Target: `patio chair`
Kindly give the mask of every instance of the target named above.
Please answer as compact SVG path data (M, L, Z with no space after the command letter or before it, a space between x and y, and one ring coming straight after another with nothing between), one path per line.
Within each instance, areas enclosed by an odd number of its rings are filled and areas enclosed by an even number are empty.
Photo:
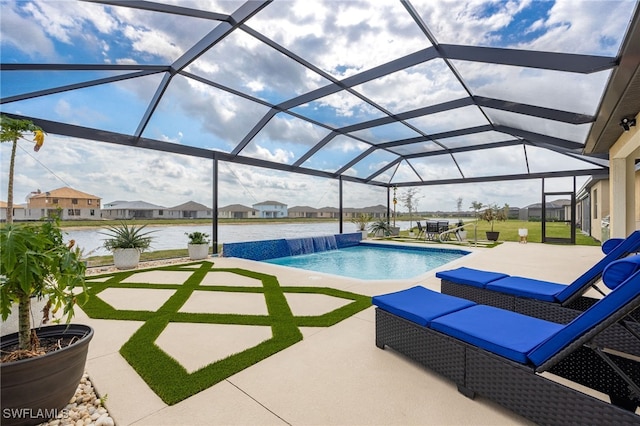
M436 221L426 221L425 230L425 238L428 240L433 240L437 237L439 233L438 222Z
M610 293L568 324L564 325L439 293L420 287L415 287L395 293L372 297L376 310L376 346L383 349L389 347L456 383L458 390L468 397L483 396L539 424L640 424L640 417L634 413L640 402L640 363L637 358L610 353L596 343L596 337L640 306L640 270L626 278ZM583 386L608 395L610 402L593 396ZM561 384L555 376L568 380Z
M417 233L416 239L420 239L420 238L425 236L425 230L422 226L420 222L421 221L417 221L418 235Z
M438 230L438 234L440 234L444 232L449 230L449 221L439 221L437 222ZM448 233L443 235L443 239L445 240L449 240L450 238L450 233L449 235Z
M590 287L602 294L606 293L597 286L606 267L613 262L640 250L640 231L634 231L631 235L613 247L609 246L607 255L569 285L509 275L503 273L486 271L463 267L452 270L436 272L436 277L441 278L441 292L484 304L502 308L554 322L568 323L599 300L583 295ZM640 356L640 343L635 339L629 340L627 332L616 327L612 327L600 339L607 339L607 344L621 351ZM640 334L640 322L629 325ZM640 313L633 315L640 320Z

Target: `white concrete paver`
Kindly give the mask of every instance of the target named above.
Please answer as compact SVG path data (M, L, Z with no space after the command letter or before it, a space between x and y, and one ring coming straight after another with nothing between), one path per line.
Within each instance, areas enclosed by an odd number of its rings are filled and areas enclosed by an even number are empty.
M132 282L140 283L163 284L181 284L191 276L192 272L186 271L161 271L156 270L152 271L149 271L137 273L121 281L124 283L134 283Z
M178 312L200 313L236 314L249 315L268 315L268 311L264 295L260 293L242 293L195 290L186 302Z
M102 300L110 305L117 310L152 311L157 311L175 292L175 290L169 289L155 289L117 288L111 287L100 292L99 296Z
M128 327L112 326L115 321L85 319L96 329L96 336L91 344L87 369L100 395L108 394L107 407L118 425L212 425L216 424L291 425L469 425L532 424L519 416L481 397L471 400L460 394L453 384L389 349L381 350L374 345L374 308L369 308L329 328L302 328L304 340L173 406L167 406L153 393L119 354L118 350L136 329L137 324ZM569 283L603 257L599 247L506 243L492 249L475 249L474 253L442 268L465 266L487 269L565 283ZM439 291L439 282L433 271L410 280L362 281L278 267L273 265L239 259L221 258L214 260L217 267L236 267L276 275L281 286L308 286L331 287L366 295L374 295L402 289L419 284Z
M214 362L255 346L272 337L272 329L268 326L259 326L227 324L169 323L165 329L155 341L158 346L168 354L175 359L191 373Z

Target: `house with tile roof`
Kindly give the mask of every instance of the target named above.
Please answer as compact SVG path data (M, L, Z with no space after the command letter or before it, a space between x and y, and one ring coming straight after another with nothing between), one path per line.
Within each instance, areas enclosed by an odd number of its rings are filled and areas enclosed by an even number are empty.
M120 220L137 219L147 219L164 218L164 213L167 207L156 205L142 201L131 201L117 200L104 205L101 211L103 218Z
M295 206L288 209L288 217L293 218L318 218L318 209L308 206Z
M188 201L188 202L169 208L164 211L164 217L174 219L212 219L213 215L213 209L200 203L193 201Z
M239 204L232 204L218 209L218 218L229 219L253 219L259 217L259 210Z
M565 199L560 199L546 202L545 206L546 218L549 221L555 220L564 221L568 215L567 206L571 206L571 200ZM519 211L519 220L541 220L542 216L542 203L536 203L529 205Z
M101 214L101 198L95 195L90 194L68 187L63 187L48 191L43 192L39 190L30 194L27 199L27 208L24 220L36 220L57 215L63 220L92 220L99 219Z
M27 210L25 205L19 205L14 203L13 208L13 221L19 221L26 220L27 214ZM7 214L7 209L8 205L7 201L0 201L0 222L6 222Z
M260 218L283 218L288 216L288 212L287 205L283 203L276 201L266 201L258 203L251 205L254 209L258 210Z

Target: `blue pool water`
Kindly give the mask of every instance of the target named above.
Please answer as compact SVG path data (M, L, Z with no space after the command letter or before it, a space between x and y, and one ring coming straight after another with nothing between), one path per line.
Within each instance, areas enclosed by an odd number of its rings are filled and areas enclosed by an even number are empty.
M421 248L404 248L396 246L365 244L361 244L356 246L301 255L263 260L268 263L354 278L369 280L403 279L412 278L470 253L462 250L452 250Z

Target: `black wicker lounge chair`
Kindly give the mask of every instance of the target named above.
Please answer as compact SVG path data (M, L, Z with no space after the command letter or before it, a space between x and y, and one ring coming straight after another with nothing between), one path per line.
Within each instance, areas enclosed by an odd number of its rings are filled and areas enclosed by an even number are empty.
M608 247L606 256L569 285L513 276L497 272L484 271L463 267L452 270L436 272L436 277L441 278L441 293L464 298L479 303L510 310L554 322L569 323L599 299L583 296L589 288L593 288L603 295L606 293L597 286L606 267L613 262L640 250L640 231L634 231L631 235L613 247ZM600 339L608 338L607 345L621 351L640 356L640 342L635 339L629 339L628 333L613 327L600 337ZM640 312L633 315L637 321L629 323L636 332L640 333Z
M417 233L416 239L425 238L425 228L423 228L420 222L421 221L417 221L418 235Z
M376 309L376 347L389 347L455 382L460 392L473 399L478 394L490 399L539 424L640 424L640 417L634 413L640 403L640 363L636 358L610 353L594 342L596 336L640 306L640 270L627 279L608 295L568 324L563 325L490 306L476 304L470 301L418 287L372 298ZM581 387L570 384L575 383L608 395L610 403L591 395ZM570 383L561 384L553 375L568 379Z

